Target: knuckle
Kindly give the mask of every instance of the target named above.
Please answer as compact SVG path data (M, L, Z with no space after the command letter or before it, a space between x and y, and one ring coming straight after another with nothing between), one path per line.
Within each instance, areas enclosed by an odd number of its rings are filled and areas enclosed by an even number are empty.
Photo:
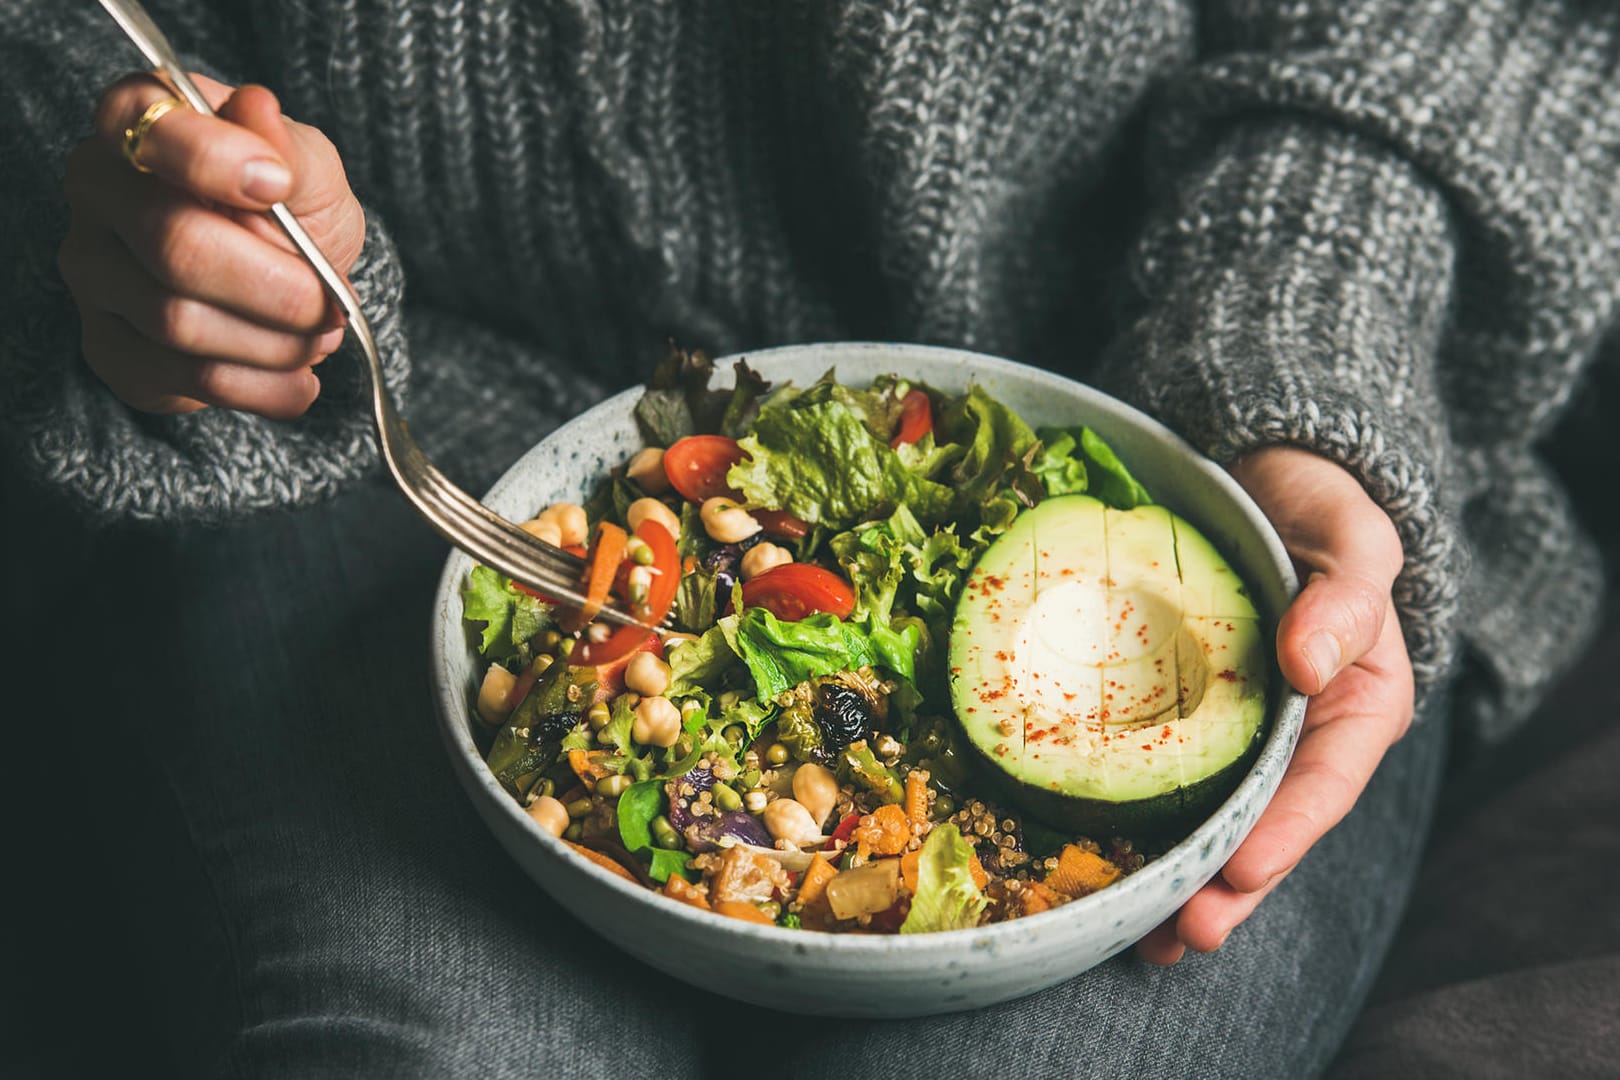
M143 73L132 72L123 76L109 86L103 93L97 103L94 122L97 130L109 137L121 136L123 131L132 121L138 108L143 107L142 103L153 96L157 84L151 76Z
M295 271L276 274L267 285L271 317L282 325L310 330L316 329L324 316L325 308L321 287L311 272L300 266Z
M213 248L211 222L205 214L185 208L175 208L161 215L156 227L156 269L165 280L173 285L202 280Z
M230 389L231 377L230 365L226 362L214 360L200 360L192 367L188 379L193 396L211 402L217 402L227 398Z
M170 294L160 301L155 320L156 335L162 343L182 352L193 353L200 351L203 340L206 313L201 305L188 298Z

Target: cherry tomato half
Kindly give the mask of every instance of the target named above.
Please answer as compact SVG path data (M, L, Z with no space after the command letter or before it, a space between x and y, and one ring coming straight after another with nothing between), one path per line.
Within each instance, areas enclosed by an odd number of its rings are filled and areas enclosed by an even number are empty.
M902 400L900 421L897 435L890 441L891 448L916 442L933 429L932 406L928 394L920 389L913 389L906 394Z
M737 440L719 435L696 435L681 439L666 450L663 460L665 470L672 487L688 501L699 504L711 497L724 496L740 500L741 494L727 485L726 476L731 466L746 457Z
M788 563L771 569L751 579L742 586L743 605L764 607L781 620L795 621L820 612L828 612L845 619L854 609L855 597L851 586L840 576L816 565L804 563Z

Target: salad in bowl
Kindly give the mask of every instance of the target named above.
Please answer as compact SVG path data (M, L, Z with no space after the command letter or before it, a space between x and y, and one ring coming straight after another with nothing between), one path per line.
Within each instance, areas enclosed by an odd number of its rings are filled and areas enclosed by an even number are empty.
M773 384L739 360L731 387L713 386L714 365L699 354L671 353L632 408L640 444L626 448L584 499L534 505L523 528L584 558L578 609L478 565L460 583L461 613L482 664L471 726L494 781L533 822L603 871L707 917L834 935L900 935L979 928L1044 914L1128 881L1220 807L1249 772L1265 741L1276 680L1262 616L1234 564L1190 522L1157 502L1106 438L1088 425L1034 426L978 380L945 390L904 369L845 383L833 369L811 382ZM667 632L610 625L595 616L609 601Z

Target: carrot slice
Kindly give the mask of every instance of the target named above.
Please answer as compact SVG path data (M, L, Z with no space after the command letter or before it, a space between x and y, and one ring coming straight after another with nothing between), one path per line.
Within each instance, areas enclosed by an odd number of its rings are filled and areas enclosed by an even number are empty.
M914 769L905 777L904 798L905 815L913 831L919 831L926 825L928 817L928 801L927 796L929 773L921 769Z
M598 524L580 585L588 602L581 608L563 610L558 623L566 631L577 632L593 620L606 602L628 546L628 537L623 528L605 521Z
M826 885L839 871L824 857L816 856L805 870L799 885L797 900L804 906L813 905L824 897Z
M601 853L565 839L564 843L572 850L601 867L635 884L639 884L631 873L611 858Z
M743 921L752 922L765 925L774 925L773 921L756 907L743 901L732 900L717 902L712 908L716 913Z

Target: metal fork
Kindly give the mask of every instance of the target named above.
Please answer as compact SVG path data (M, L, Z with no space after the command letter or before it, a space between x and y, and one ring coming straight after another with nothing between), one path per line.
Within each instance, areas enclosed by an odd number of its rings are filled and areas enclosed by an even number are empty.
M363 353L372 388L372 402L381 456L399 489L436 531L475 559L562 602L584 607L588 599L578 591L584 561L523 531L454 485L426 458L401 421L388 394L373 333L355 295L286 206L276 202L268 211L316 273L344 314ZM215 112L188 75L168 41L137 0L99 0L161 78L197 112L211 117ZM611 605L601 607L599 619L665 633L664 628L647 625Z

